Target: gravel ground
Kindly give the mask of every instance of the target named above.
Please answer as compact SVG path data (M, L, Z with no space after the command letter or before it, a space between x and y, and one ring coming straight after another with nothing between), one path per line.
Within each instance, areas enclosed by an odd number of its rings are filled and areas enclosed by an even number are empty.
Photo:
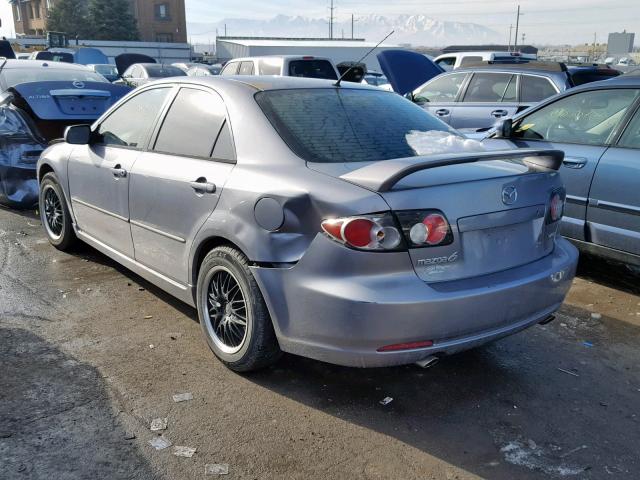
M195 312L87 246L70 255L58 252L49 245L34 214L0 210L0 479L172 479L217 478L204 470L229 471L225 478L352 479L435 479L640 478L640 278L624 268L585 257L573 288L555 323L539 326L488 346L445 359L427 371L413 366L370 370L347 369L287 355L275 367L252 375L238 375L224 368L207 349ZM197 448L192 458L175 456L174 445ZM160 435L174 446L157 451L148 443ZM167 429L158 433L149 430L155 418L167 418ZM176 403L171 396L191 392L193 399ZM379 403L386 396L394 399L385 406Z

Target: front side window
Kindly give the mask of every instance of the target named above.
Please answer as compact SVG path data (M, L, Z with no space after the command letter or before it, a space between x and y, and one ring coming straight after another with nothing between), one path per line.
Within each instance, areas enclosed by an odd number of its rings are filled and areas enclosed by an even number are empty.
M220 74L221 76L225 76L236 75L239 63L237 62L230 62L224 67Z
M521 102L526 103L537 103L558 93L556 88L553 85L549 79L543 77L528 75L522 75L521 80Z
M208 158L212 156L214 146L226 117L226 110L222 99L216 94L197 89L183 88L178 94L172 104L164 120L154 147L154 151L178 155Z
M449 71L453 69L456 61L456 57L446 57L441 59L440 59L436 62L435 63L446 71Z
M623 134L619 142L619 146L623 147L630 148L640 149L640 110L635 113L633 118Z
M629 108L638 96L638 90L628 89L611 89L580 92L560 99L520 119L514 126L514 137L531 140L544 140L552 142L571 143L593 145L604 145L614 129L620 122Z
M171 88L167 87L148 90L135 96L119 107L100 124L97 130L100 144L135 148L142 148L151 129L158 115Z
M507 73L475 73L470 82L464 97L464 102L478 102L495 103L502 102L505 95L513 95L507 91L514 75Z
M417 154L407 141L407 136L416 132L444 132L453 136L459 136L449 126L397 94L380 90L320 88L316 89L275 90L259 92L255 96L256 100L264 113L278 133L293 152L306 161L323 163L373 161L417 156Z
M457 74L445 75L439 76L414 91L414 100L416 103L439 102L454 102L463 83L466 77L467 73L459 73Z

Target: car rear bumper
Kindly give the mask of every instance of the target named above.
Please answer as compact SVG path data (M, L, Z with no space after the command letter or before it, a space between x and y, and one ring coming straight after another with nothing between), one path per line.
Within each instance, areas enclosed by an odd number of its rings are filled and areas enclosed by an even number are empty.
M253 267L253 271L269 308L281 347L284 351L336 364L360 367L378 367L412 363L430 356L456 353L517 332L546 319L561 305L574 277L578 258L577 249L565 240L558 238L553 252L540 260L501 272L469 279L427 284L417 277L407 252L381 253L349 250L319 234L303 258L294 266L286 269ZM431 347L391 352L377 352L384 345L433 340Z

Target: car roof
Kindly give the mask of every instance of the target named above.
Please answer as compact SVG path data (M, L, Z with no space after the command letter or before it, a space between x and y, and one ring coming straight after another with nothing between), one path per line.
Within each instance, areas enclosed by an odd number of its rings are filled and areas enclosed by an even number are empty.
M332 80L316 79L299 77L277 76L242 76L238 75L234 76L177 77L153 82L153 85L158 85L164 83L173 83L203 85L208 85L215 88L223 89L228 85L243 86L254 91L284 90L293 89L310 89L333 88L336 81ZM339 89L349 89L370 90L374 91L385 92L377 88L359 83L349 82L341 82Z
M312 60L310 59L319 60L325 60L332 61L327 57L312 55L264 55L262 56L256 56L235 58L231 59L228 63L246 61L260 59L273 58L287 60L303 59Z
M459 73L479 72L486 73L484 72L493 73L523 73L547 76L551 76L564 73L561 71L552 71L547 69L527 68L521 68L526 63L518 64L510 64L506 63L504 64L495 64L490 66L472 67L474 66L462 67L446 72L446 74Z
M15 60L11 59L6 61L2 67L2 69L23 69L46 68L50 68L70 70L89 70L85 65L74 64L70 63L45 60Z
M579 86L571 90L594 88L607 87L614 86L623 87L640 88L640 76L628 75L630 76L620 75L621 76L614 77L610 79L594 82L589 83Z

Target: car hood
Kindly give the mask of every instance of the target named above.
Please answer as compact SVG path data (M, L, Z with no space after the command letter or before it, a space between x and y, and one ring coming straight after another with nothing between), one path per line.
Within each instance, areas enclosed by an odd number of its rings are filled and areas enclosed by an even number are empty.
M119 55L115 57L115 64L117 68L119 75L123 75L126 70L132 65L138 63L157 63L155 59L146 55L133 53L125 53ZM107 61L102 63L108 63Z
M377 54L377 58L383 72L389 81L395 92L404 95L412 91L432 78L444 72L444 70L433 62L423 55L418 53L404 50L386 50Z
M5 40L0 40L0 57L3 57L7 59L15 59L16 57L11 45L9 41Z
M33 112L34 116L41 120L85 120L92 121L98 118L110 107L131 90L129 87L103 82L46 81L26 83L17 85L12 88L13 92L18 95L26 102Z
M88 48L84 47L77 50L74 55L75 59L75 63L84 65L95 64L109 64L109 58L100 50L96 48Z

